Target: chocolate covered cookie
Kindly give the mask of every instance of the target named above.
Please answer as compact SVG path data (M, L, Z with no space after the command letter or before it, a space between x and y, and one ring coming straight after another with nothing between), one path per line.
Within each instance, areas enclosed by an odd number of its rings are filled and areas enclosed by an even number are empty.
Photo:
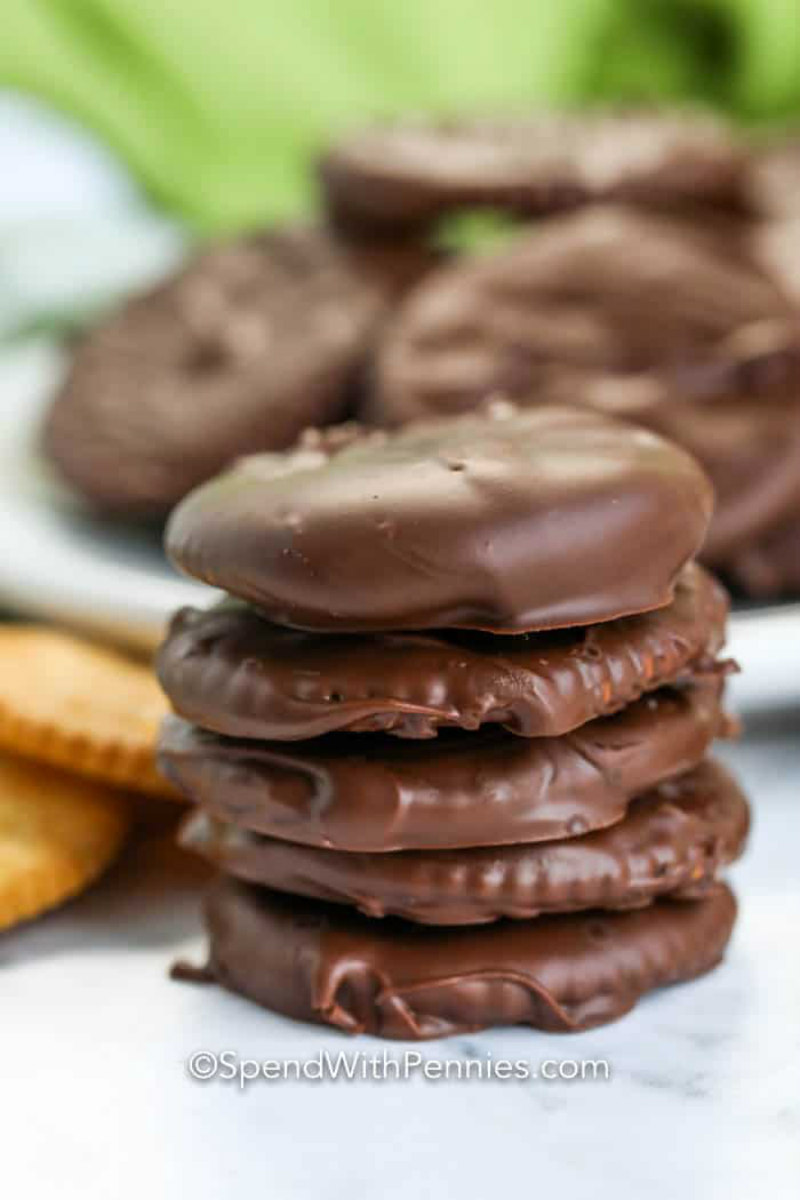
M732 555L800 506L800 325L785 271L774 271L775 243L626 210L601 208L550 222L544 232L522 235L501 251L462 262L434 274L403 307L382 345L370 415L387 425L471 409L499 391L522 404L567 403L583 405L631 420L683 445L705 466L716 488L717 506L703 555L712 565L723 568Z
M327 206L335 222L357 238L426 232L441 217L468 210L489 208L523 218L543 215L600 200L619 200L648 207L740 211L744 204L745 154L727 129L713 118L699 115L600 112L435 122L407 121L357 132L332 148L321 160L320 171Z
M334 1026L350 1033L369 1033L387 1038L422 1039L472 1032L488 1027L521 1024L556 1032L574 1032L617 1019L629 1011L649 990L698 976L720 962L732 929L737 907L731 891L720 883L704 899L693 901L661 900L639 911L610 914L592 912L544 917L530 921L501 921L481 928L439 929L414 926L391 917L378 922L335 905L297 899L228 880L218 882L206 908L211 944L209 974L222 984L290 1017Z
M322 438L285 455L263 455L247 460L186 498L171 515L166 538L168 553L181 569L252 603L275 623L321 631L351 631L468 628L507 633L590 624L668 605L680 572L704 540L711 509L711 490L701 470L687 454L657 437L591 411L548 407L522 412L498 403L486 413L453 421L424 423L390 434L378 431L331 446Z
M713 679L693 687L656 691L611 717L599 718L559 738L519 738L491 726L477 732L443 731L436 740L406 741L381 735L334 734L305 743L271 743L220 737L172 717L161 728L160 763L164 772L187 796L215 816L262 834L308 845L375 852L536 842L579 835L621 820L634 796L699 764L714 738L730 729L720 705L721 680Z
M77 350L66 382L47 417L43 447L62 475L95 507L137 517L161 517L192 487L212 476L238 455L289 446L306 426L339 421L352 403L358 373L390 300L421 272L426 257L417 248L361 251L344 248L322 230L292 228L248 237L204 250L176 276L131 302L88 334Z
M442 726L471 730L496 722L526 737L556 736L635 701L642 693L719 668L715 661L723 643L728 604L723 588L696 564L688 565L678 579L673 602L663 609L594 626L509 637L457 631L324 635L288 629L267 621L252 607L230 599L207 611L186 609L177 614L156 661L160 680L177 714L205 728L234 737L285 740L309 739L334 731L385 732L408 738L433 737Z
M322 849L264 837L198 811L187 819L180 837L185 848L196 851L227 875L277 890L354 906L371 918L393 914L422 924L449 925L482 924L501 918L529 919L544 914L596 908L617 909L640 907L667 893L693 899L703 895L716 880L719 870L741 854L748 829L748 803L729 774L712 761L632 802L625 819L596 833L549 842L452 850L407 851L373 854Z

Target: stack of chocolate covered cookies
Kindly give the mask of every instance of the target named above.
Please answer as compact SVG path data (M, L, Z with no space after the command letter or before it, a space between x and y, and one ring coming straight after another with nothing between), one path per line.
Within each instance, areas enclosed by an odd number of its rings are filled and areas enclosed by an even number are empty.
M617 1018L652 988L696 976L719 962L732 929L736 903L718 874L743 849L748 806L732 778L707 755L714 738L730 730L722 706L726 597L694 559L711 514L711 487L690 455L655 436L592 411L551 406L521 412L501 402L487 412L386 433L345 427L308 437L293 451L247 459L182 501L168 527L168 550L182 569L231 593L216 609L178 613L159 659L160 676L175 711L163 730L160 759L167 774L198 806L185 827L184 840L220 868L208 905L211 977L283 1014L388 1037L425 1038L516 1022L550 1030L576 1030Z

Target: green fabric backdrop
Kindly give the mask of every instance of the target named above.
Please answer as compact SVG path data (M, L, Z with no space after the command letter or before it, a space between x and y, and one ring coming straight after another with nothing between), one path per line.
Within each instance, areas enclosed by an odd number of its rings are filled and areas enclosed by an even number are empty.
M415 109L440 111L613 100L694 99L715 103L746 119L784 118L800 111L800 0L393 0L93 0L2 0L0 7L0 82L38 95L86 122L118 149L157 200L204 231L239 228L294 211L311 199L307 159L331 131L363 119Z

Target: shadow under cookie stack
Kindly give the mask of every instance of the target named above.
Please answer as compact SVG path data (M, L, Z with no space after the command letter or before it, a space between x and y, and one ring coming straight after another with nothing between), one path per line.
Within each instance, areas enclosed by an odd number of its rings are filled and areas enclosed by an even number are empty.
M711 487L691 456L662 439L594 412L552 407L522 411L500 402L482 414L409 426L395 434L345 427L308 436L292 451L249 458L187 497L169 521L167 549L181 569L230 593L216 608L179 612L159 656L159 674L176 714L167 720L161 739L161 767L196 806L182 839L220 869L208 902L211 978L291 1017L394 1038L430 1038L512 1023L565 1032L619 1018L651 989L697 976L720 962L734 923L736 902L718 873L742 851L748 828L748 805L731 776L708 756L712 741L731 731L722 706L726 596L695 561L711 515Z

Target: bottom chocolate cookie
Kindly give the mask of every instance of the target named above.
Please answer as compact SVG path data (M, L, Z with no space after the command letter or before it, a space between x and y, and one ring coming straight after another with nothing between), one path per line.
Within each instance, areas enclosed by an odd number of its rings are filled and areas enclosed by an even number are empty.
M289 1017L389 1038L424 1039L477 1031L488 1027L520 1024L555 1032L578 1031L620 1018L649 990L698 976L720 962L737 912L733 893L718 883L705 899L693 901L660 900L648 908L610 915L594 912L540 918L523 922L504 921L477 929L424 929L391 917L379 922L335 906L297 899L221 878L210 895L207 913L211 944L209 974L227 987Z
M284 892L353 905L369 916L395 915L424 924L463 925L487 923L503 917L519 919L595 908L618 909L641 907L661 895L675 893L696 898L713 885L719 870L741 854L748 828L748 803L735 781L721 765L709 760L688 774L664 784L633 802L626 817L615 825L583 836L539 843L454 850L428 850L381 853L347 852L301 845L258 835L197 810L185 823L180 837L185 847L201 854L226 874Z

